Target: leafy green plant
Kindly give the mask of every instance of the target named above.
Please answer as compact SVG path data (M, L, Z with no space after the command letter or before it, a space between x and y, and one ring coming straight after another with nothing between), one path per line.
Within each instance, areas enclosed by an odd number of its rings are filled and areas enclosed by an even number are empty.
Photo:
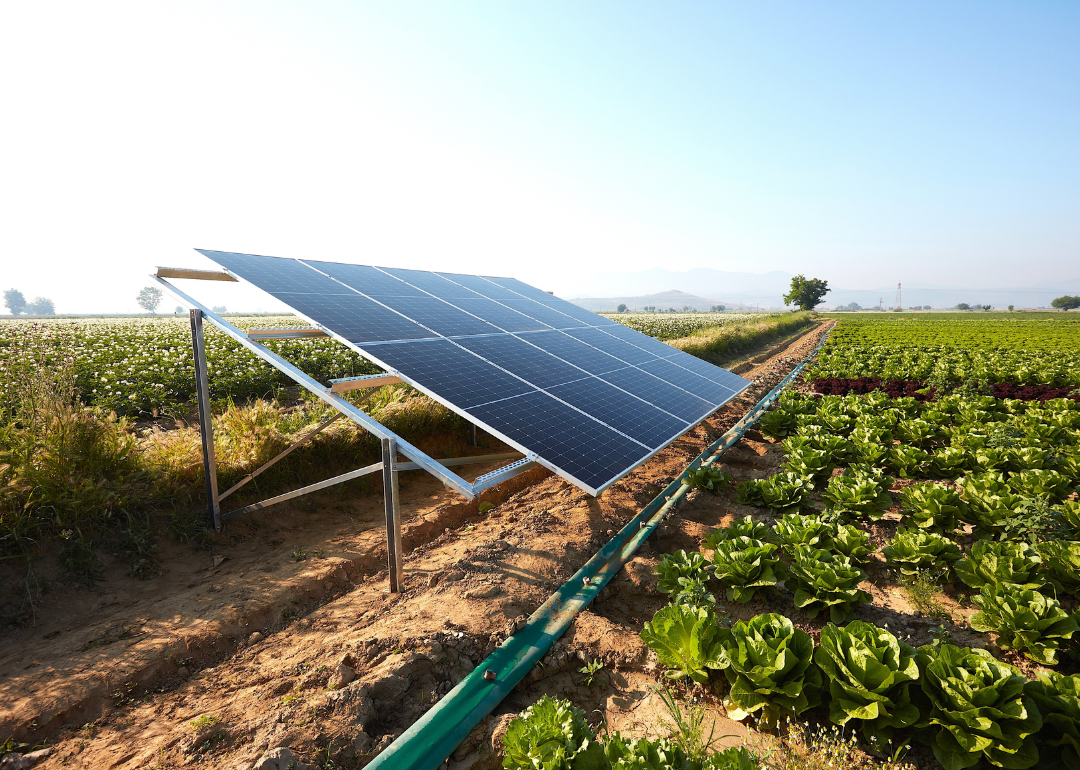
M930 447L939 434L939 428L937 424L928 420L916 418L917 419L899 420L894 430L895 436L905 444L924 449Z
M1038 576L1042 561L1039 551L1036 547L1020 542L996 542L985 539L975 541L968 553L954 565L956 574L968 587L978 589L986 585L1011 584L1024 588L1039 589L1044 581Z
M1035 679L1026 683L1024 693L1037 707L1043 719L1043 724L1039 736L1043 743L1040 752L1041 767L1067 769L1080 767L1080 674L1065 676L1053 671L1040 670L1035 672Z
M826 452L807 447L802 447L787 454L783 468L799 476L817 479L827 477L836 466L830 457Z
M600 672L604 670L604 665L601 660L597 659L588 662L577 671L584 676L580 682L585 686L591 688L594 684L598 684L602 687L606 687L606 683L599 676Z
M1071 594L1075 596L1080 596L1080 542L1072 541L1051 540L1038 544L1037 548L1042 561L1041 570L1048 583L1059 593Z
M809 635L795 627L790 620L778 614L761 614L748 621L739 621L729 629L721 629L720 638L728 665L723 669L731 687L725 706L731 719L741 720L759 711L766 724L776 724L781 716L794 717L820 703L821 672L813 662L813 642Z
M869 535L850 524L840 524L832 531L832 550L845 556L855 563L865 563L869 560L869 556L873 549L869 545Z
M912 703L909 689L919 677L919 669L915 658L916 650L887 631L860 621L853 621L841 628L829 622L823 627L818 645L814 652L814 661L821 669L829 686L831 722L842 725L853 719L859 721L863 737L880 753L889 745L894 728L908 727L919 719L919 708Z
M1000 539L1036 544L1051 539L1058 538L1065 539L1069 538L1070 532L1059 511L1053 509L1045 498L1021 498L1015 502L1012 510L1004 512L994 527L985 527L997 531Z
M1036 497L1043 498L1051 502L1059 502L1070 494L1073 486L1069 479L1056 471L1047 469L1034 469L1022 471L1011 476L1008 484L1019 494L1026 497Z
M716 638L720 628L713 614L702 608L674 605L669 605L656 612L652 620L646 622L640 636L647 646L654 650L661 664L668 668L665 675L671 678L689 677L700 684L708 680L708 671L724 668L727 664L723 650Z
M716 494L726 490L730 487L732 480L731 476L725 473L715 466L702 466L689 470L686 475L686 483L693 488L700 489Z
M972 629L982 632L991 632L997 635L997 645L1004 650L1016 650L1042 665L1056 665L1058 648L1080 631L1075 618L1061 608L1056 600L1048 598L1036 591L1009 584L985 584L972 600L981 610L973 614L969 622Z
M688 553L682 549L673 553L663 555L655 569L659 576L657 587L660 592L667 594L675 594L684 587L679 581L680 578L689 578L704 582L709 578L705 568L706 562L703 556L697 552Z
M773 525L773 540L781 545L785 553L790 554L797 545L806 545L818 548L830 548L832 544L832 534L835 529L833 525L817 516L806 516L798 514L786 514Z
M749 479L739 483L735 487L736 495L735 502L741 505L747 505L761 507L766 505L763 491L764 479L760 480Z
M929 467L934 474L941 478L956 478L964 474L968 465L968 453L958 447L945 447L934 452L930 460Z
M888 452L885 458L885 462L891 472L902 478L915 478L923 475L925 467L931 458L930 454L915 446L900 445L887 448Z
M777 439L787 436L795 432L797 425L796 416L780 408L774 408L764 413L758 420L758 427L762 434L770 438Z
M848 468L843 475L830 478L826 489L821 497L837 515L857 517L878 520L893 503L883 482L892 482L890 478L869 472Z
M798 511L801 507L810 505L811 500L810 496L813 488L813 479L790 472L780 472L771 476L762 482L760 489L762 498L765 505L778 512Z
M930 727L929 731L916 731L916 737L929 742L936 757L946 770L958 770L974 766L982 758L997 766L1022 769L1034 766L1039 760L1034 738L1043 723L1039 711L1023 697L1026 679L1019 670L996 659L987 651L943 644L937 647L927 645L918 649L921 690L927 701L917 727Z
M716 606L716 600L700 577L678 577L679 590L673 594L671 602L676 605L681 605L711 609Z
M728 527L724 527L713 530L704 538L703 545L709 549L715 549L721 541L738 537L748 537L755 540L772 541L773 535L772 529L765 523L755 521L750 515L733 521Z
M910 486L901 491L900 500L905 523L923 529L940 532L951 532L955 530L959 519L962 519L966 505L955 488L937 484L925 483Z
M587 722L585 712L564 700L545 695L510 723L503 739L504 756L503 767L509 770L581 770L588 768L603 768L604 750Z
M742 603L750 601L756 593L774 588L779 581L787 578L787 567L779 560L778 545L763 542L746 537L736 537L717 544L712 556L712 563L714 567L713 577L725 587L727 600Z
M960 559L961 553L959 547L951 540L935 533L922 530L899 528L891 544L882 549L887 565L903 575L911 576L921 572L929 572L940 578L948 576L954 564Z
M789 568L790 576L784 584L794 591L794 604L812 618L826 611L830 620L835 623L842 623L852 618L856 605L870 602L872 597L857 586L869 577L845 556L806 546L797 546L792 553L792 562Z

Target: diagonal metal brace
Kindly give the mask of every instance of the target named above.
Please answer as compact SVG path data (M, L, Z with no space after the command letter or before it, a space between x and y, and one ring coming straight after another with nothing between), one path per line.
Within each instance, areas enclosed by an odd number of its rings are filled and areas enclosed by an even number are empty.
M313 394L329 404L380 439L394 438L399 452L423 468L470 501L476 498L473 485L446 468L422 451L394 433L340 395L332 392L322 384L264 346L248 339L245 333L175 286L155 275L149 277L162 286L168 292L191 307L201 310L204 316L223 332L247 349L288 376Z

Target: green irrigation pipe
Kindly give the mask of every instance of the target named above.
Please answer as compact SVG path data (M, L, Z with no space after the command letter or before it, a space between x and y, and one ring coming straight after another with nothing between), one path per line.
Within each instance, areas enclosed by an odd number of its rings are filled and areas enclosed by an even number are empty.
M545 655L555 641L563 634L579 611L587 606L647 538L690 488L685 482L687 472L698 467L712 465L722 453L736 443L778 397L780 393L802 370L824 343L827 333L815 349L741 420L689 464L686 469L638 514L535 612L522 629L510 637L452 690L369 764L367 769L393 768L397 770L436 770L480 722L496 707ZM494 672L494 679L484 677L487 671Z

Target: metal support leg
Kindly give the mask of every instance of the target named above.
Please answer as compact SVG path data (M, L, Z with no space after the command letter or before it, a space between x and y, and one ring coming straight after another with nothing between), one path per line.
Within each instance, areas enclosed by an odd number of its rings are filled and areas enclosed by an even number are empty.
M383 482L387 540L389 580L389 589L391 593L400 593L403 582L402 549L401 541L398 472L395 467L397 452L397 441L393 438L384 438L382 444Z
M477 446L477 429L475 424L470 423L470 446Z
M204 472L206 483L207 505L210 522L215 530L220 532L222 527L220 513L213 432L208 383L205 349L205 343L202 324L203 314L200 309L191 309L190 315L198 408L203 451Z

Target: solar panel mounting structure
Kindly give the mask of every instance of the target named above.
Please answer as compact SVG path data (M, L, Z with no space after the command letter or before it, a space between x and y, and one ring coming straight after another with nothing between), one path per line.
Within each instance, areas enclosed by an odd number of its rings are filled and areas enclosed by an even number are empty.
M210 516L218 530L223 520L366 474L383 472L392 591L397 591L402 576L397 481L399 471L424 469L467 498L540 464L592 495L600 493L750 385L747 380L515 279L198 250L224 268L224 272L160 268L152 278L190 307ZM336 409L337 415L223 494L217 492L202 323L204 318ZM515 454L435 460L390 431L339 394L346 391L400 382L409 384L519 451ZM383 461L222 515L219 502L341 416L348 417L383 440ZM270 329L242 331L169 282L168 278L243 281L271 294L312 325L309 329ZM261 344L261 340L330 336L384 369L387 373L319 383ZM455 465L510 459L509 465L469 482L448 469ZM399 462L398 452L412 462Z

